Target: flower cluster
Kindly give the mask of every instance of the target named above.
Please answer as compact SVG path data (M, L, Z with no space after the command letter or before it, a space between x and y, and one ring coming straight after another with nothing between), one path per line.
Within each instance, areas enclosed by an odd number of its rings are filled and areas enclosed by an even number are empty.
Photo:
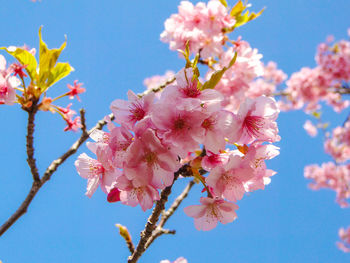
M342 100L341 94L345 94L350 93L348 86L343 84L350 80L350 41L342 40L332 45L330 39L328 41L319 45L316 56L317 67L313 68L304 67L298 72L294 73L286 83L287 87L284 91L286 95L286 101L281 101L281 107L286 110L293 109L299 109L305 106L305 109L308 113L314 111L320 108L319 102L324 101L331 106L332 106L335 111L339 112L350 105L350 100Z
M218 63L213 66L214 69L217 69L228 65L234 54L237 53L237 58L235 64L226 71L216 87L216 89L223 93L225 97L224 104L227 109L235 111L237 110L241 102L247 98L257 98L263 95L270 96L276 91L276 87L282 83L286 79L286 75L281 70L277 69L276 63L270 62L265 66L261 60L262 56L257 49L251 47L249 43L238 38L235 42L234 40L235 45L229 48L218 57ZM216 71L210 70L207 75L207 79Z
M232 222L236 217L237 205L233 203L241 199L245 193L264 188L270 178L275 172L266 168L265 161L279 154L278 148L270 144L280 139L276 122L279 111L274 99L264 96L253 99L246 99L240 106L236 113L223 109L223 95L215 89L200 89L206 85L198 81L198 76L193 68L184 68L175 75L175 81L164 89L158 98L152 92L140 97L129 90L128 101L116 100L111 104L111 109L119 126L115 126L111 121L108 125L109 132L95 131L91 137L96 141L88 143L88 148L98 157L94 160L85 154L81 154L75 164L79 174L88 180L87 195L91 196L99 185L108 196L108 200L120 201L124 204L132 206L140 205L144 211L152 207L155 200L159 200L159 190L171 185L174 180L174 174L186 163L190 168L190 175L203 183L208 196L200 199L201 205L190 206L184 210L187 215L194 217L197 229L209 230L216 226L218 221L225 223ZM236 150L226 149L228 145L236 145ZM201 154L195 154L202 146ZM209 171L209 177L202 176Z
M16 99L16 90L20 85L20 80L15 76L15 72L16 73L21 76L25 76L21 68L16 65L18 64L13 64L8 67L6 67L6 60L4 56L0 55L0 104L12 105L15 103Z
M312 190L318 190L322 188L326 188L331 189L335 191L337 195L336 200L338 204L342 207L347 207L350 205L347 201L350 197L350 187L349 189L350 181L350 165L337 165L332 162L327 162L329 163L324 163L320 166L316 165L312 165L306 166L304 172L304 176L309 179L314 181L309 185Z
M332 137L329 138L325 141L324 146L326 152L332 156L335 161L339 163L344 162L350 160L350 121L346 121L343 126L339 126L335 128L332 132Z
M178 8L179 13L173 15L165 21L165 30L161 35L161 40L170 44L170 49L175 50L179 49L184 50L187 42L192 55L199 52L204 59L221 53L227 38L225 34L226 30L234 27L236 21L234 17L230 15L228 10L219 0L211 0L207 4L200 2L194 6L190 1L182 1Z
M340 228L339 231L339 236L341 240L341 242L337 242L337 247L341 250L346 253L349 253L350 251L350 227L346 228L348 229Z

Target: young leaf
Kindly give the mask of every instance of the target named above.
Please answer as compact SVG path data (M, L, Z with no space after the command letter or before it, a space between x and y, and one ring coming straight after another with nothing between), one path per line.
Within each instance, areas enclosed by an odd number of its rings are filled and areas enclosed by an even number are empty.
M37 74L36 70L37 66L37 62L34 56L28 51L24 49L12 46L7 48L3 47L0 48L4 50L11 55L17 59L22 65L26 65L27 66L25 69L28 74L33 81L36 79Z
M230 62L228 66L223 68L223 69L217 71L212 74L210 79L208 80L210 81L205 82L201 88L201 90L208 89L214 89L217 84L221 79L224 73L231 67L232 67L235 62L237 58L237 52L235 52L235 54L233 58Z
M228 5L226 0L225 0L220 0L221 4L223 4L227 9Z
M256 13L252 12L253 13L249 13L249 11L247 11L242 15L237 16L236 18L236 22L234 26L236 28L241 26L247 23L248 22L253 20L260 16L264 10L264 7L260 12Z
M231 10L230 14L232 17L236 17L240 15L246 8L246 6L244 6L243 2L241 0L236 3L236 4Z
M59 56L62 51L66 46L66 43L67 39L65 39L65 41L61 46L59 49L48 49L46 43L42 40L42 36L41 31L42 27L40 27L39 32L39 38L40 42L39 51L39 79L38 84L43 92L44 91L50 86L45 85L47 80L48 80L51 71L54 67L55 66Z
M52 70L51 68L50 73L47 80L46 85L48 87L52 86L55 83L68 75L73 71L74 71L74 68L71 67L69 63L64 63L60 62L56 64L56 65Z

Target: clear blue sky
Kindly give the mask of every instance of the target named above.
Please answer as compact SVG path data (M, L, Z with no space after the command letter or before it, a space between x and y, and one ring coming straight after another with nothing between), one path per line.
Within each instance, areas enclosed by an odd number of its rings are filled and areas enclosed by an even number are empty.
M305 164L326 162L330 158L324 154L320 135L315 139L308 138L302 127L306 117L302 112L281 113L279 118L281 155L268 163L269 168L278 171L265 191L257 191L239 201L238 220L231 224L219 226L211 232L198 232L193 225L193 219L185 216L181 208L167 223L167 227L178 230L176 236L164 236L158 239L144 255L140 262L156 263L165 258L173 260L182 255L191 263L204 262L325 262L350 262L350 257L337 249L335 243L338 239L338 227L350 225L350 210L342 209L335 203L335 193L327 190L313 192L307 188L307 182L302 175ZM25 0L2 1L0 12L0 46L27 44L32 47L38 47L37 31L43 25L43 37L50 47L58 47L64 40L64 35L68 35L68 45L62 56L62 61L69 61L76 70L70 77L61 82L51 93L58 94L66 90L66 84L78 79L85 84L88 93L81 95L82 103L74 103L74 108L85 107L88 126L91 126L109 112L109 103L116 98L125 99L127 90L143 91L142 79L170 70L178 71L183 65L177 54L168 50L168 46L158 41L165 19L175 12L180 1L168 0L138 1L46 0L36 3ZM64 164L46 185L39 192L28 211L0 240L0 259L3 263L126 262L128 251L114 224L119 223L127 225L135 242L150 212L106 202L106 197L100 190L90 199L84 196L86 181L78 176L73 165L76 156ZM233 37L241 35L263 54L265 62L273 59L288 75L304 66L315 66L314 57L316 46L330 34L334 34L336 38L345 38L349 22L350 0L296 0L292 1L270 0L250 0L256 12L266 5L266 10L260 18L238 30ZM23 200L31 185L31 176L25 162L25 136L26 114L16 106L0 106L1 133L0 146L1 171L0 176L0 222L5 221ZM37 117L36 154L41 172L77 138L79 134L63 133L64 124L57 116L40 112ZM197 186L185 202L185 206L198 203L201 189ZM339 124L346 116L347 110L341 117L329 111L325 117ZM185 182L179 184L175 192L180 192ZM78 153L88 150L84 146Z

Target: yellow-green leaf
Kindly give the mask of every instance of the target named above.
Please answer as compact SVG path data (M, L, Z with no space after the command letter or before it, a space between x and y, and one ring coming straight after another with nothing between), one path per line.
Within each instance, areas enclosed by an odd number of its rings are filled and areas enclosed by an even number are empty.
M55 66L59 56L62 51L66 46L66 43L67 39L65 39L65 41L61 46L60 48L56 49L48 49L46 43L42 40L42 36L41 31L42 27L40 27L39 32L39 38L40 42L39 51L39 77L38 84L43 92L44 91L49 87L47 86L46 85L46 81L49 77L51 73L51 71L54 67Z
M237 58L237 52L235 52L235 54L233 58L230 62L228 66L223 68L223 69L217 71L212 74L210 79L208 80L210 81L205 82L201 88L201 90L208 89L214 89L215 87L221 79L224 73L231 67L232 67L235 62Z
M310 114L316 118L316 119L320 119L322 114L321 112L315 112L317 111L313 112Z
M243 3L241 0L237 2L235 6L231 9L230 14L233 17L235 17L241 14L246 8L246 5L245 7Z
M226 7L228 7L227 1L225 0L220 0L221 4L222 4Z
M56 64L56 65L52 70L51 68L50 73L47 80L46 85L48 87L52 86L56 82L70 74L74 70L70 65L69 63L64 63L60 62Z
M20 48L12 46L12 47L5 48L5 47L0 48L4 50L11 55L17 59L22 65L26 65L25 69L28 74L33 81L36 79L37 72L36 71L37 66L37 62L34 56L28 51L22 48Z
M241 26L247 23L248 22L253 20L260 16L264 10L264 7L260 12L256 13L252 12L251 14L249 11L247 11L242 15L240 15L236 16L236 22L234 26L236 28Z

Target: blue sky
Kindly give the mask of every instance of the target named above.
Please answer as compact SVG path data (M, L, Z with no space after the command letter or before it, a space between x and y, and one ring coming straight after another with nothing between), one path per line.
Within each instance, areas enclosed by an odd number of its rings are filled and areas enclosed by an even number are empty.
M218 226L214 231L200 232L194 228L192 219L184 215L182 208L168 221L167 227L178 230L176 236L163 236L156 241L139 262L153 263L167 258L173 260L182 255L191 262L349 262L350 257L337 249L335 243L338 239L338 227L350 225L350 210L342 209L335 203L335 192L325 190L314 192L308 189L303 174L304 166L311 163L321 163L331 159L324 154L321 135L314 139L309 138L301 127L307 117L301 111L280 114L279 121L281 155L268 163L268 167L278 172L266 190L255 192L239 201L238 220L231 224ZM141 92L143 79L170 70L178 71L183 65L183 61L163 43L159 41L165 19L175 12L180 1L170 0L136 1L46 0L36 3L25 0L10 0L1 4L0 46L27 44L32 47L38 47L37 29L43 24L43 37L50 47L58 47L67 35L68 43L61 60L70 62L75 71L52 90L51 97L66 91L66 85L77 79L85 84L87 92L81 96L82 103L74 103L73 108L85 107L88 127L108 113L110 102L117 98L126 99L126 90ZM149 213L137 208L107 203L105 194L99 191L90 199L84 195L86 181L78 176L73 165L76 156L64 164L38 194L26 214L0 239L0 259L4 263L31 262L35 263L78 262L125 262L129 252L113 224L120 223L127 226L136 242ZM350 1L346 0L317 0L303 1L251 0L253 10L267 9L260 18L237 30L232 37L240 35L263 54L265 62L273 60L289 75L304 66L315 66L314 57L317 44L333 33L337 39L345 38L349 22ZM26 114L16 106L2 106L0 110L1 131L0 148L1 171L0 176L0 222L5 221L23 200L29 190L32 179L25 161L25 136ZM41 172L77 138L79 134L63 133L64 124L57 116L40 112L37 117L36 154ZM333 125L340 124L347 114L346 110L341 116L327 111L324 118L331 120ZM201 188L197 185L183 206L198 203ZM180 182L174 193L179 193L187 182ZM79 152L88 151L83 146ZM66 105L69 101L62 101L62 106Z

